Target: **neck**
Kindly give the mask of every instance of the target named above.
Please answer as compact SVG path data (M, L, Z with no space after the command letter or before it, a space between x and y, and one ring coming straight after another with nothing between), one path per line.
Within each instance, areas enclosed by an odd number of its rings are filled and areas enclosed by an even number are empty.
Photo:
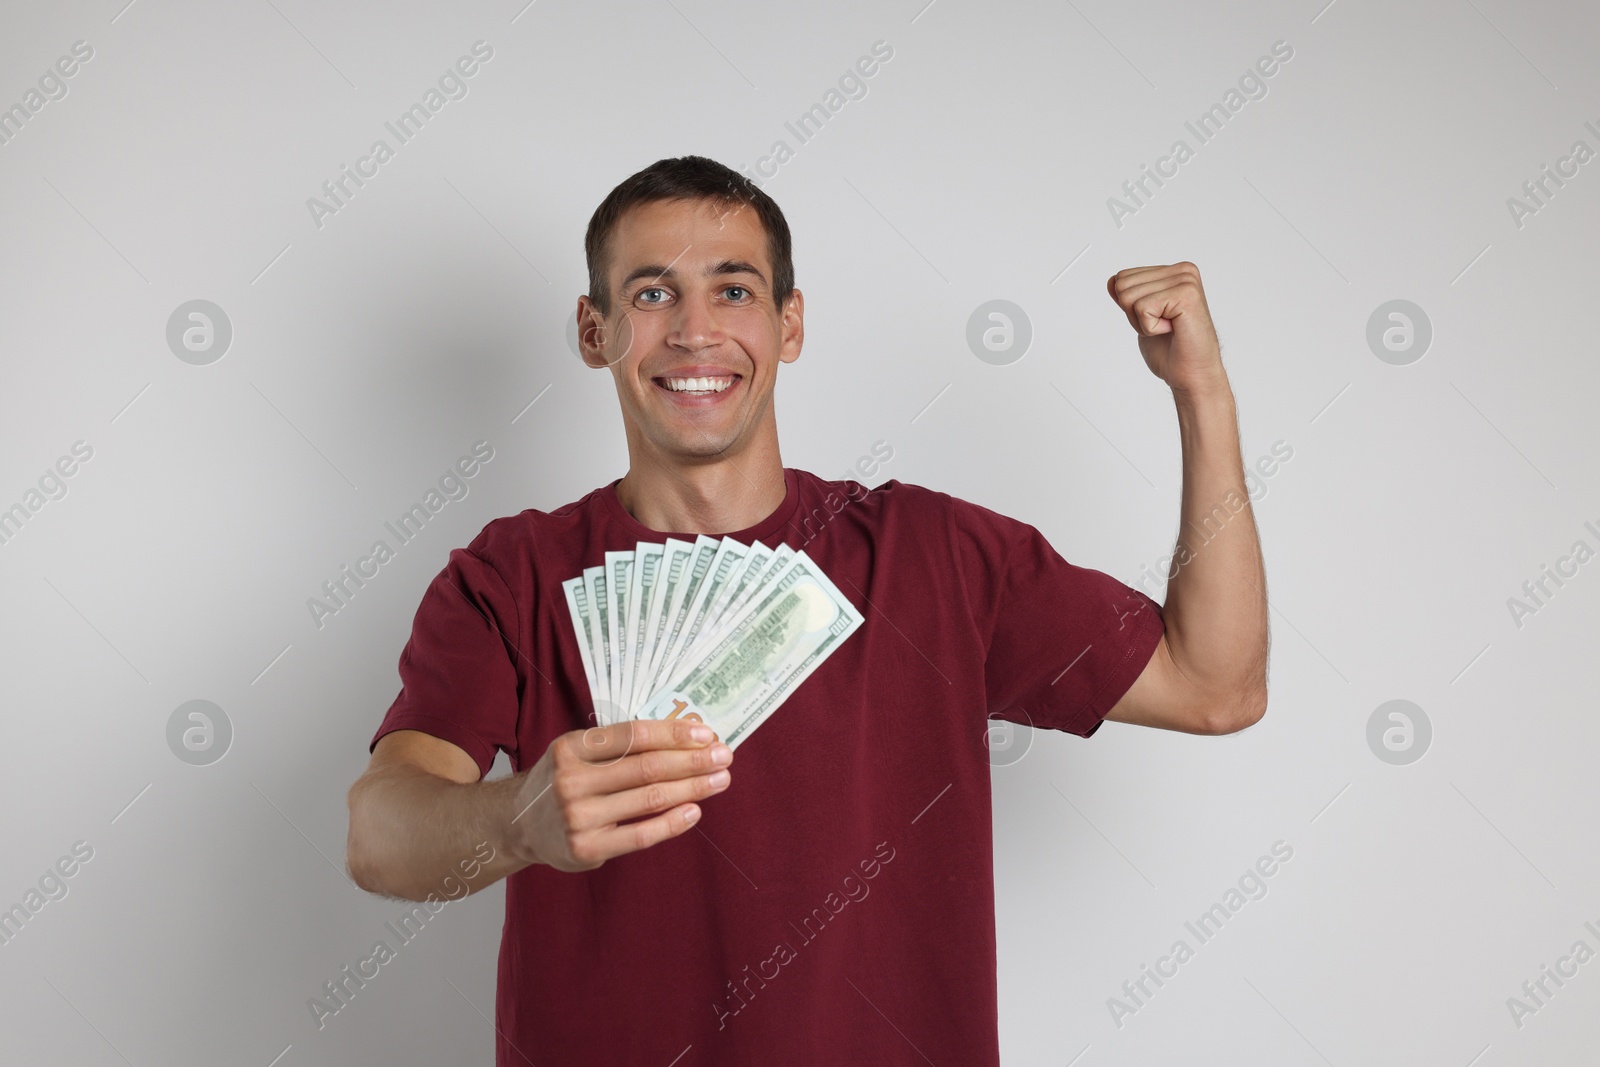
M622 507L639 522L652 530L718 535L755 526L778 509L785 499L787 488L781 460L775 445L771 448L697 464L664 464L655 458L634 458L626 475L617 483L616 492Z

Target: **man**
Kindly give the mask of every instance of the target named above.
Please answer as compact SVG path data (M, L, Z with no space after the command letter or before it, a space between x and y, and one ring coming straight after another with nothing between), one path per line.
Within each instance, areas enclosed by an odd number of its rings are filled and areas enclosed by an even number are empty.
M1196 549L1181 543L1165 607L1103 573L1067 563L1032 526L945 494L892 480L873 490L781 465L772 397L779 367L800 357L804 325L786 221L772 199L728 167L694 156L660 161L621 183L597 209L585 237L591 288L576 307L584 362L612 371L631 458L627 475L563 507L496 519L450 561L426 592L399 665L403 687L373 740L371 765L350 790L349 870L365 890L419 901L465 871L472 891L508 876L497 1002L497 1064L998 1064L989 738L990 717L1091 736L1103 719L1209 735L1237 731L1265 713L1267 630L1263 569L1241 468L1235 408L1195 266L1187 263L1122 270L1107 282L1150 369L1173 389L1183 454L1182 529L1198 532L1225 501L1236 511ZM691 722L642 721L599 727L560 584L615 550L697 534L803 547L866 620L741 747L739 782L731 783L732 752ZM509 753L514 775L484 782L498 750Z

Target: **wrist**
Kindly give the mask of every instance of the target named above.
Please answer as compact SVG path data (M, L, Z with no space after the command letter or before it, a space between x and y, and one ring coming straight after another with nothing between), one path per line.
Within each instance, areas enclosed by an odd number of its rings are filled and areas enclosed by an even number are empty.
M509 787L498 805L505 813L499 830L506 854L518 870L543 862L535 850L535 831L541 794L531 788L532 769L503 780Z
M1175 403L1181 411L1233 407L1235 399L1229 382L1225 374L1220 374L1212 378L1179 384L1172 384L1171 388Z

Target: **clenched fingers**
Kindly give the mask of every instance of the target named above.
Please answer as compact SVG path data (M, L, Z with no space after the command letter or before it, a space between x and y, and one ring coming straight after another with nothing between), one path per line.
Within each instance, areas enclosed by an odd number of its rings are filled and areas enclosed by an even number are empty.
M656 782L623 791L581 798L570 803L568 810L568 826L574 832L605 829L625 821L697 801L716 794L726 789L731 779L728 769L721 769L708 774L672 781Z
M630 720L608 726L570 732L559 739L556 755L558 760L602 764L615 762L631 754L657 750L705 748L714 741L714 735L707 727L687 721L643 720Z
M1201 310L1205 307L1198 269L1190 262L1181 262L1166 266L1131 268L1119 272L1107 280L1108 292L1123 311L1131 326L1142 335L1149 336L1171 332L1171 325L1167 321L1189 310Z
M732 763L732 751L725 745L718 743L709 747L686 750L666 749L632 753L614 762L601 764L583 763L557 767L553 775L554 789L565 800L617 793L634 788L710 774Z
M572 851L574 856L583 862L599 864L623 854L642 850L684 833L696 823L700 816L700 809L695 804L685 804L648 819L575 835Z

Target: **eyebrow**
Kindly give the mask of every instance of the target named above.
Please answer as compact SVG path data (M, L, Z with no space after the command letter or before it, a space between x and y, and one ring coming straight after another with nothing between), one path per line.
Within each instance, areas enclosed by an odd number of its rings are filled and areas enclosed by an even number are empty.
M704 277L738 274L751 274L766 284L767 280L764 274L754 265L746 261L726 259L710 265L704 271ZM635 268L624 277L619 286L619 291L626 291L633 282L645 278L656 280L676 280L677 274L668 266L646 264Z

